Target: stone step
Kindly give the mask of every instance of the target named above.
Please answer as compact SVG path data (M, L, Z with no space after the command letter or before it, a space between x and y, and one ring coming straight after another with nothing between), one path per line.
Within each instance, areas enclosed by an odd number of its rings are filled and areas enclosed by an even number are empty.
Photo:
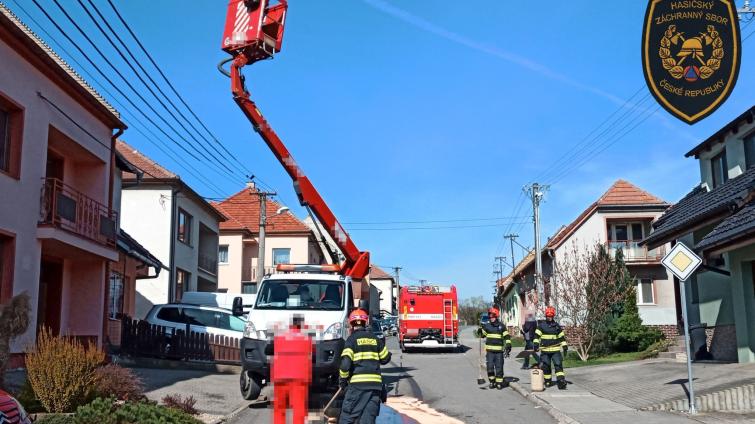
M697 410L700 412L750 412L755 411L755 384L750 384L731 388L720 391L697 396L695 398ZM679 399L654 405L643 409L649 410L672 411L678 411L685 412L689 410L689 403L688 399Z
M658 354L658 358L665 359L676 359L676 353L672 352L661 352Z

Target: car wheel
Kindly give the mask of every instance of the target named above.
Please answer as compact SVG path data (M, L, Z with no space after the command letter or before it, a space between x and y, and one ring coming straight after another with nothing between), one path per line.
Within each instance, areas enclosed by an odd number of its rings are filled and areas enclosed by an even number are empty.
M242 396L245 400L255 400L259 397L262 388L260 382L256 379L249 376L248 372L242 370L240 377L240 388Z

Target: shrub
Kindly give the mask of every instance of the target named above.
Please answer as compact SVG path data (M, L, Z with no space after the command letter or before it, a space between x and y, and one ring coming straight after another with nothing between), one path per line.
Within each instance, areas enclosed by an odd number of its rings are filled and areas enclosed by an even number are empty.
M195 407L196 399L192 396L188 396L184 397L179 394L175 394L173 395L168 395L162 398L162 402L166 407L179 410L191 415L197 415L198 413Z
M73 415L61 414L49 414L41 417L34 421L34 424L72 424L75 422Z
M97 397L107 398L112 397L118 400L133 401L143 400L144 396L144 389L141 379L130 370L116 365L111 364L98 368L95 372L95 386L94 390Z
M197 419L179 410L164 407L148 401L130 402L119 404L112 398L98 398L92 402L77 409L73 423L78 424L130 424L134 423L145 424L161 424L165 423L180 424L202 424Z
M643 326L636 303L636 291L633 287L627 291L627 293L624 304L624 310L622 315L613 322L608 332L608 337L612 346L616 351L623 352L634 352L643 351L656 342L664 338L661 331L657 329Z
M17 401L21 404L28 413L34 413L45 412L45 408L38 400L31 385L27 379L16 396Z
M663 339L655 342L642 351L640 355L639 354L640 359L646 359L653 358L657 357L660 352L664 352L668 350L670 343L671 342L667 340Z
M27 353L26 360L28 379L36 396L47 411L56 413L71 412L78 406L86 402L93 390L96 381L95 376L95 371L103 362L106 355L91 344L86 348L77 340L52 335L48 329L43 328L37 338L35 350Z

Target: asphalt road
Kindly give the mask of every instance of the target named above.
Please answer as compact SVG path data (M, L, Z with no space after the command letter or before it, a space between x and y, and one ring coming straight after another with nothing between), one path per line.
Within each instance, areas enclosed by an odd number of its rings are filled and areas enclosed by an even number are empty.
M465 327L460 334L461 342L465 345L464 352L418 352L401 353L395 338L389 338L388 345L393 355L392 362L383 368L384 381L389 385L390 395L404 395L420 399L435 409L469 424L483 424L492 423L523 424L556 423L551 416L509 388L501 390L489 390L486 383L483 387L477 385L478 371L478 342L472 334L472 327ZM250 423L272 423L272 410L269 404L263 403L246 407L228 422L233 424ZM312 393L309 408L314 411L321 408L329 397L330 393ZM267 387L262 393L271 396L271 390Z

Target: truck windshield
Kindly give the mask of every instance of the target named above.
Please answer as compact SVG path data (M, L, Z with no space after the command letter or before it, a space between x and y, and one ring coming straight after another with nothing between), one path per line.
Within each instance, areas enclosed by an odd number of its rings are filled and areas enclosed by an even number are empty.
M343 309L344 295L344 283L336 281L290 280L269 280L264 282L257 296L255 309L318 310L338 310Z

